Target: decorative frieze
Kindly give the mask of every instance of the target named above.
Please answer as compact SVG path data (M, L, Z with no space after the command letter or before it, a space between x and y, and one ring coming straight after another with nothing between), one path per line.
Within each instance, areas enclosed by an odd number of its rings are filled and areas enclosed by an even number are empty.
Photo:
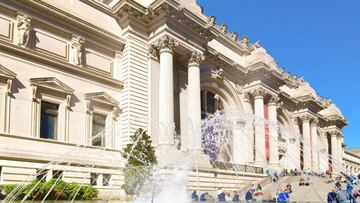
M18 14L17 19L17 32L18 30L17 39L17 44L21 46L27 47L29 45L31 29L31 19L29 16L22 14Z

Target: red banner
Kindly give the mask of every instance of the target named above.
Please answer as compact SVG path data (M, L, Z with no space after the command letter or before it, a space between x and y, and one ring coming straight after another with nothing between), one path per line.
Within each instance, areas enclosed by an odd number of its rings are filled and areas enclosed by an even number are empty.
M269 116L268 111L268 105L266 104L264 104L264 111L265 127L265 140L266 154L266 158L269 162L270 154L270 138L269 129L268 120Z

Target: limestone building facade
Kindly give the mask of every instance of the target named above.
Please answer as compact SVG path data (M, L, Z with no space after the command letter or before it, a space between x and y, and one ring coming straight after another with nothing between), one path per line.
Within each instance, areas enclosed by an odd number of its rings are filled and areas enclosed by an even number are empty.
M348 123L334 103L318 95L307 81L283 70L258 42L252 44L247 37L239 37L237 32L230 33L226 24L218 24L215 16L206 16L195 0L33 0L2 0L0 4L0 172L0 183L20 182L30 175L35 173L46 163L57 161L58 166L49 166L45 174L48 179L65 170L63 179L97 185L104 190L120 186L122 182L120 149L129 142L129 137L137 128L144 128L149 132L160 159L170 157L177 162L194 150L206 162L200 170L205 179L202 183L203 187L210 190L219 187L235 188L261 178L265 168L292 168L339 172L344 170L346 160L351 160L358 170L360 161L344 151L344 136L342 129ZM255 125L242 119L234 122L232 134L231 160L215 160L211 163L230 162L241 169L233 171L215 164L210 164L210 159L203 151L201 128L201 119L219 110L230 112L243 112L254 115L263 121ZM290 138L267 122L278 124L299 133L298 137ZM249 137L245 137L239 127L245 129ZM237 182L229 182L228 177L235 178ZM189 180L189 189L194 184ZM189 130L189 120L193 130Z

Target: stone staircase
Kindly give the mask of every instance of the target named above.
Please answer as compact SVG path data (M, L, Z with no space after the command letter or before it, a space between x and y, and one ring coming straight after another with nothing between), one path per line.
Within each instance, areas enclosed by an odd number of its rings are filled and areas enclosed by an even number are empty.
M285 189L287 184L290 183L292 186L293 193L290 194L291 201L294 202L304 203L311 202L311 203L316 202L327 202L327 196L328 192L334 188L334 183L328 184L324 182L328 179L321 177L313 176L309 176L311 180L311 186L299 186L299 182L301 178L300 176L291 177L280 177L279 183L271 183L262 188L264 193L263 200L268 200L272 199L276 196L276 192L280 189ZM360 189L360 186L357 186L353 189Z

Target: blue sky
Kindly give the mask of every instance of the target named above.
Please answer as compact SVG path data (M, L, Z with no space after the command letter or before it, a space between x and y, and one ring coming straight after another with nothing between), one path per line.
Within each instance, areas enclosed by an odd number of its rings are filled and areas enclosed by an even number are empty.
M332 0L276 0L272 1L266 0L197 0L198 4L204 6L205 15L216 15L218 24L226 23L230 32L237 31L240 37L246 35L253 41L260 40L263 46L275 59L279 65L292 73L303 77L312 85L319 95L330 98L342 111L349 124L344 130L347 148L360 148L360 121L359 117L360 93L359 89L360 61L360 0L348 0L344 1Z

